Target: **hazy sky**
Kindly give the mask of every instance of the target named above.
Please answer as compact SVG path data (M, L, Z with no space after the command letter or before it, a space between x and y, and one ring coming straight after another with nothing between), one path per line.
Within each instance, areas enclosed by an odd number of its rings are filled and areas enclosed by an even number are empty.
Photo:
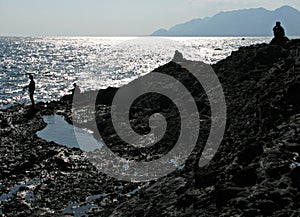
M56 35L60 36L64 35L75 36L106 36L147 35L160 28L169 28L176 24L188 21L195 18L202 18L207 16L211 16L221 11L226 11L236 9L259 7L264 7L272 10L284 5L289 5L300 10L300 0L0 0L0 35L31 36L43 36L47 35L51 36Z

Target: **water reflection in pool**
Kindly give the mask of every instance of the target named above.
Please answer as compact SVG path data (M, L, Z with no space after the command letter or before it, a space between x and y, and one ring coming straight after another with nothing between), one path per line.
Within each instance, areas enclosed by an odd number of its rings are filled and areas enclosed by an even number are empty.
M52 141L58 144L64 145L71 148L75 147L83 150L84 151L93 151L100 148L104 145L94 138L93 135L86 130L77 127L67 123L63 117L59 115L49 115L43 116L43 118L47 125L43 130L36 132L39 137L48 141ZM84 147L79 145L79 143L82 144L84 143ZM74 135L76 131L76 136Z

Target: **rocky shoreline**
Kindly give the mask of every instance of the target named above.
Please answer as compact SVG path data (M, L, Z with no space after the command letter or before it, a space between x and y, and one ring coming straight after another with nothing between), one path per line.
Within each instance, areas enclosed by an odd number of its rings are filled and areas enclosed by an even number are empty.
M35 133L45 127L42 115L62 114L68 122L84 128L89 125L88 121L78 122L72 120L72 96L66 96L55 102L37 104L37 111L33 113L27 105L20 105L0 110L1 159L0 168L0 215L13 216L155 216L300 216L300 161L299 157L300 149L300 67L300 40L293 40L282 46L263 44L240 48L229 57L212 66L222 84L227 104L227 124L224 138L218 152L210 163L203 168L199 168L197 163L210 126L210 118L203 118L201 133L196 148L184 166L167 176L151 182L135 183L120 181L101 173L85 158L85 154L80 149L72 149L38 138ZM169 102L165 103L165 99L154 96L145 97L156 112L163 112L172 123L161 143L152 148L140 150L127 146L115 135L109 114L111 101L117 89L111 88L99 92L96 112L97 127L100 131L105 141L114 152L123 157L136 160L149 160L157 158L169 151L176 137L178 120L172 116L176 112ZM197 106L203 116L210 116L209 104L199 84L194 82L187 71L174 62L170 62L154 71L171 75L194 91L193 97L197 99ZM132 110L133 127L137 132L144 133L150 131L146 120L154 111L143 111L142 103L137 103ZM86 100L96 93L85 93Z

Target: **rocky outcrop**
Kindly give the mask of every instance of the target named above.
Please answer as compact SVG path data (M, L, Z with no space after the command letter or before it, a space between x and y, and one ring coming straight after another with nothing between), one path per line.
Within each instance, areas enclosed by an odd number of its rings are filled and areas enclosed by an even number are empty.
M38 110L33 113L23 104L0 111L1 156L0 161L0 212L7 216L42 215L53 216L66 215L83 216L87 214L91 216L234 216L298 216L300 207L299 201L300 177L299 173L300 131L299 90L300 78L300 40L291 40L283 46L263 44L240 48L229 57L212 66L223 87L227 105L227 125L223 141L217 153L210 163L202 168L197 167L202 148L210 129L210 118L203 119L202 128L196 148L184 166L167 176L148 183L134 183L119 181L99 172L85 157L84 153L78 149L69 149L54 143L47 142L37 137L34 132L45 127L41 115L57 113L64 115L69 122L81 126L88 126L88 120L79 124L71 118L72 96L67 96L58 102L42 103L37 104ZM119 155L128 159L143 160L155 159L169 151L176 139L178 120L176 110L171 102L160 96L148 95L142 100L134 104L131 110L132 127L139 133L149 132L148 119L154 111L163 113L170 125L163 140L151 148L140 150L123 143L115 134L109 115L111 99L117 89L109 89L100 93L106 97L100 97L96 109L97 124L103 138L111 149ZM209 104L199 83L195 82L186 69L175 63L171 62L154 70L172 76L188 87L196 100L198 109L206 117L210 115ZM153 110L143 110L145 101ZM94 93L85 93L85 98L89 99Z
M237 215L248 216L273 216L298 215L300 206L298 202L299 194L298 156L299 106L297 87L299 82L300 68L300 40L293 40L282 47L264 44L241 48L226 59L221 61L213 66L222 84L225 93L228 112L227 127L222 144L217 154L209 164L203 168L191 169L188 165L183 172L158 181L155 185L157 190L156 194L146 188L142 197L124 203L114 210L113 216L126 216L135 215L134 207L142 207L146 216L151 216L152 210L160 209L161 215L172 216L233 216ZM178 189L170 184L174 177L183 177L181 185ZM154 195L162 195L161 189L165 189L164 195L168 195L168 199L156 197ZM159 200L158 204L153 202Z

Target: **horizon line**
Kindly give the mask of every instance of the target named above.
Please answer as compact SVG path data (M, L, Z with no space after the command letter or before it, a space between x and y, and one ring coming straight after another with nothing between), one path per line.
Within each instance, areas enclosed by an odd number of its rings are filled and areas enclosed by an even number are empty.
M122 38L129 37L127 38L134 37L151 37L155 38L164 37L169 37L173 38L180 37L246 37L273 37L273 35L269 34L271 35L166 35L162 36L148 35L30 35L1 35L0 33L0 37L4 37L21 38L48 38L52 37L55 38L62 37L71 37L69 38L76 37L87 37L85 38L92 37L90 38L97 37L105 37L109 38L120 37L118 38L124 37Z

